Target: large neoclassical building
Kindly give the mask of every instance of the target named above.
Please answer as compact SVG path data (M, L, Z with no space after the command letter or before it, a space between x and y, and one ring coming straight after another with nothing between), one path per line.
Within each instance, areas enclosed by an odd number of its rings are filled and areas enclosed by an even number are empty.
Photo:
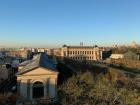
M55 63L52 59L48 58L48 57L45 53L41 53L41 54L36 55L32 60L26 61L19 65L19 70L17 74L16 73L17 77L18 87L18 92L20 96L25 98L26 99L30 100L39 99L48 99L55 100L57 97L57 89L56 91L57 83L58 72L55 65Z
M99 60L103 59L102 58L102 51L99 47L95 46L70 46L64 45L62 48L61 52L61 56L64 57L69 58L75 60L80 60L78 61L86 60L91 61L96 60L94 61Z

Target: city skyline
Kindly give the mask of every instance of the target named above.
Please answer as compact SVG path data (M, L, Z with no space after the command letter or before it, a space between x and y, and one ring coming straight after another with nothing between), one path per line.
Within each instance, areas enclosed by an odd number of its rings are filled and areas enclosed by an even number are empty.
M35 0L25 0L21 1L17 0L6 0L4 1L0 1L0 41L0 46L13 47L20 47L24 46L31 47L60 47L64 44L75 45L79 45L80 42L82 42L86 45L91 45L108 46L116 44L122 45L131 43L132 41L136 41L139 45L140 41L140 34L139 30L140 26L139 22L140 20L140 12L139 14L140 9L139 4L140 6L140 1L138 0L132 1L134 0L41 0L43 1Z

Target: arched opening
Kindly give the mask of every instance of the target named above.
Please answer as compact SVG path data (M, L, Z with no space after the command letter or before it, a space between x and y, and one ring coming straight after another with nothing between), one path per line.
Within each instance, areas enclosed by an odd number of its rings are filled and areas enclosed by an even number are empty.
M38 81L39 82L35 82L33 85L33 98L40 98L44 97L44 87L43 83Z

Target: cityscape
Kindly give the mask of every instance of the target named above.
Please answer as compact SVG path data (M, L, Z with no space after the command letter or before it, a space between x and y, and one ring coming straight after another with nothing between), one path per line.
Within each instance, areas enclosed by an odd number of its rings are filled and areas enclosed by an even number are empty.
M136 0L27 0L12 0L7 0L5 1L0 1L0 8L1 12L0 17L0 88L0 105L140 105L140 33L139 29L140 15L140 1Z

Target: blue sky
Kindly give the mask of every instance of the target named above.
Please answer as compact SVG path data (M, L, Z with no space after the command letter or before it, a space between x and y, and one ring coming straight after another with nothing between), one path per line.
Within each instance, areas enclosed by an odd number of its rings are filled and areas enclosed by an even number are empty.
M140 0L0 0L0 46L23 46L46 47L60 47L64 44L77 45L82 42L86 45L92 45L97 44L101 46L116 44L127 44L133 41L140 43Z

